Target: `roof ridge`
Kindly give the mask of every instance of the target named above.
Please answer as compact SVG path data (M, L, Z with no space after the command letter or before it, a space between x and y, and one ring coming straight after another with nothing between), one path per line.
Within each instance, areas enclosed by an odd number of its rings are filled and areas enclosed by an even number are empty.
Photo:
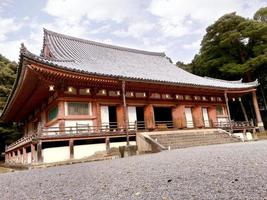
M133 48L129 48L115 45L107 44L99 42L97 42L85 39L80 38L67 35L60 33L55 32L50 30L48 30L44 28L44 42L45 40L45 36L48 35L52 35L58 37L65 38L71 40L72 40L83 43L88 44L99 46L107 48L115 49L118 50L131 52L145 54L150 55L161 56L165 57L167 55L163 52L154 52L142 50L137 49Z

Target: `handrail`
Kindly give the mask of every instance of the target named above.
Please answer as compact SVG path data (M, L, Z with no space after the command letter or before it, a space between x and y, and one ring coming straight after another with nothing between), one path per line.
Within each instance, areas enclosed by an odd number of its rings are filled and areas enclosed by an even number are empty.
M118 134L122 134L126 132L126 127L122 124L115 122L108 123L103 123L99 126L87 124L76 124L76 126L68 126L64 128L56 127L42 127L36 132L31 135L25 136L6 147L6 150L13 148L18 145L32 140L37 137L47 136L68 135L97 135ZM208 124L208 121L204 121L203 126L213 128L219 128L227 130L231 129L235 130L255 128L253 121L234 121L228 122L230 121L217 122L209 121L209 126L205 126ZM129 132L134 133L140 131L149 131L145 121L137 121L133 122L129 122L127 126ZM155 121L155 129L164 130L175 128L173 121ZM187 121L184 128L195 128L195 121Z

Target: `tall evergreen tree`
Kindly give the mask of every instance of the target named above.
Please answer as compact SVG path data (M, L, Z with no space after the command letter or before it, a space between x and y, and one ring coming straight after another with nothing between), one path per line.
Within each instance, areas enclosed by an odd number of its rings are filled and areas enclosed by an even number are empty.
M258 20L246 19L233 13L224 15L213 24L207 28L207 32L202 41L201 46L200 53L196 55L192 63L193 67L193 72L200 75L212 76L217 78L236 79L243 76L248 82L252 79L251 75L258 70L263 69L267 62L267 24ZM260 17L257 13L257 19L264 19L264 17Z
M9 60L0 54L0 114L4 106L12 88L16 75L16 70L17 64L14 62L9 61ZM11 123L12 124L5 124L2 122L0 122L0 155L4 150L6 145L11 143L18 139L21 136L17 129L16 125Z

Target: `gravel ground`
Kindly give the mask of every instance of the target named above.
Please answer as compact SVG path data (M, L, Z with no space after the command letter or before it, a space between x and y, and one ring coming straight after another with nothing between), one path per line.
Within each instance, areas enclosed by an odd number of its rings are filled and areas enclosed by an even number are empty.
M121 159L86 163L42 169L38 169L26 171L19 171L11 173L0 174L0 199L58 199L74 200L89 199L97 200L100 199L154 199L253 199L267 199L267 140L257 142L228 144L199 147L168 151L155 154L135 156Z

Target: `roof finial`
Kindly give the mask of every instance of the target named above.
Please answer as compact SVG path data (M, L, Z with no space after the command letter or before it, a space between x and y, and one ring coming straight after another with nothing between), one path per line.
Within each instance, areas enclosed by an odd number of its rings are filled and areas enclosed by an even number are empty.
M24 44L25 43L21 43L20 52L20 53L24 53L28 50L27 49Z

